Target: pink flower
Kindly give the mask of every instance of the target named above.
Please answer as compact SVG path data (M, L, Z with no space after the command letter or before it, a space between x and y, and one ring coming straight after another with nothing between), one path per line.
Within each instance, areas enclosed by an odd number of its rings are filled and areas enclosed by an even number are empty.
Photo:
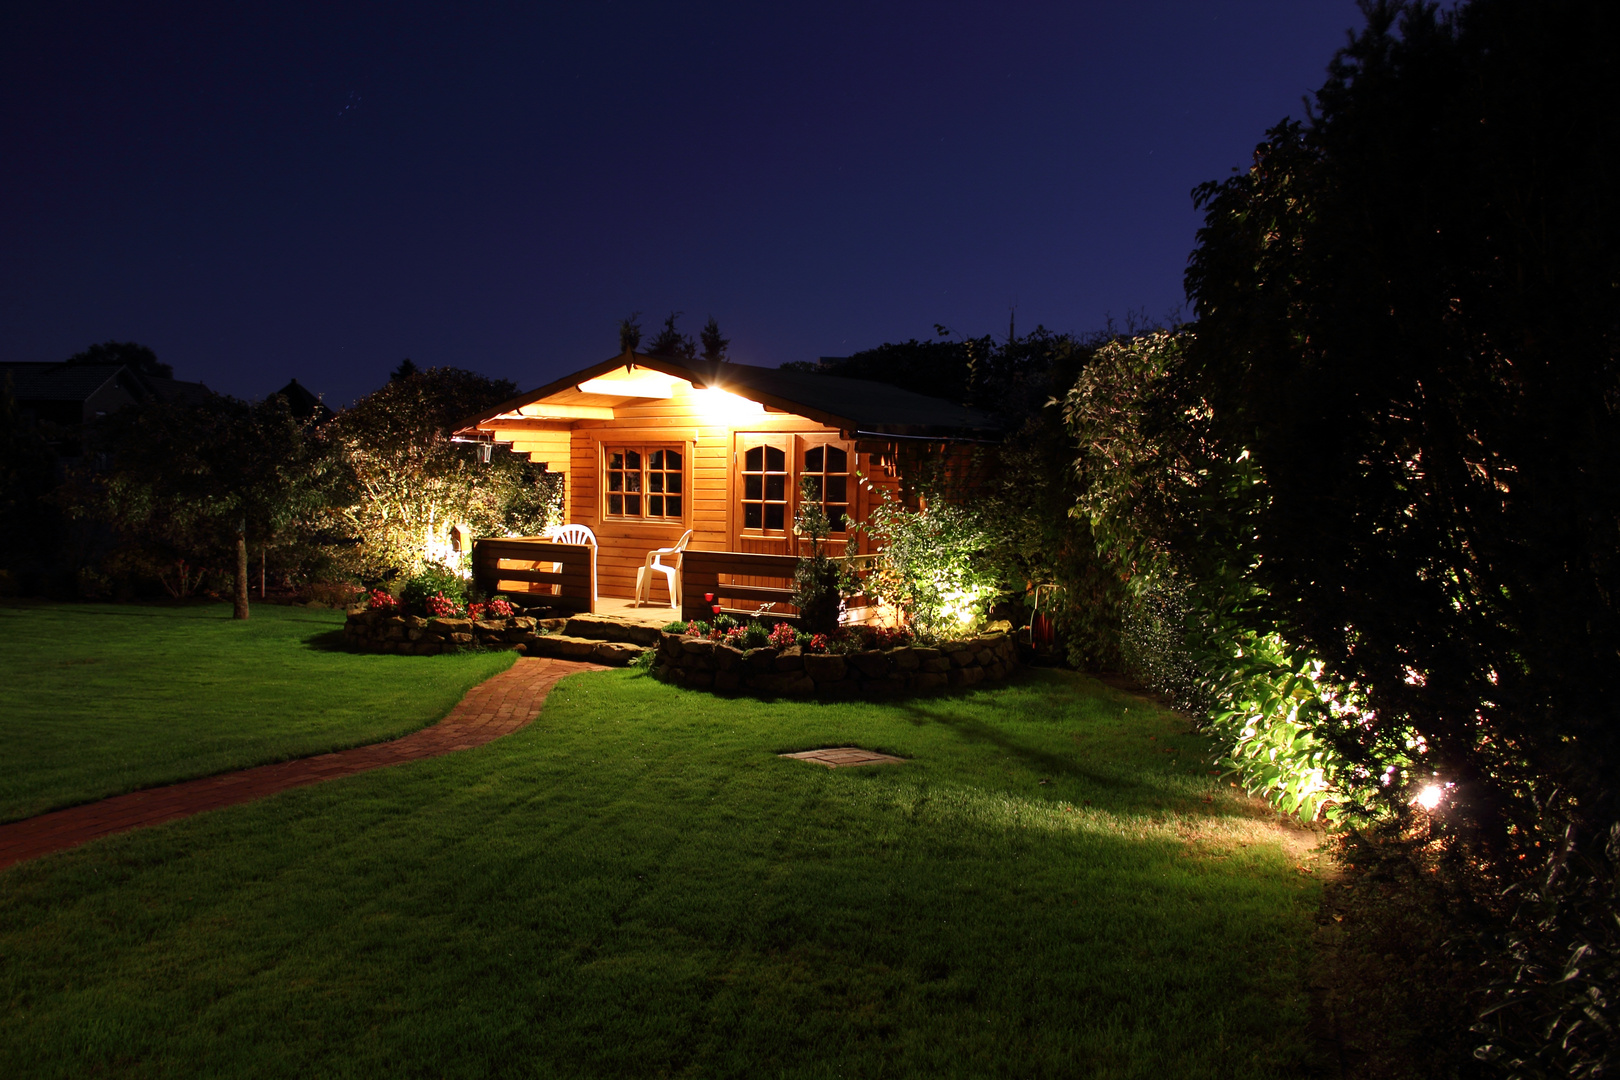
M442 591L434 596L427 599L425 605L433 617L444 618L454 617L460 612L453 601L445 597Z

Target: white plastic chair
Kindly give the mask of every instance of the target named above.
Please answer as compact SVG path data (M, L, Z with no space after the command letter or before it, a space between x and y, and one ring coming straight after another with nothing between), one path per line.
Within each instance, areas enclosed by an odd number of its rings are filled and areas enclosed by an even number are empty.
M649 594L653 571L663 574L667 579L672 608L679 611L682 606L680 576L684 552L693 534L693 530L687 530L672 547L658 549L648 553L645 563L637 572L636 595L635 607L640 607ZM666 564L663 560L667 555L672 561Z
M589 545L591 549L593 592L593 602L596 598L594 590L598 548L598 542L591 529L581 524L569 524L567 525L547 527L546 532L551 542L556 543ZM560 572L561 564L555 564L555 572ZM560 592L560 585L556 587Z

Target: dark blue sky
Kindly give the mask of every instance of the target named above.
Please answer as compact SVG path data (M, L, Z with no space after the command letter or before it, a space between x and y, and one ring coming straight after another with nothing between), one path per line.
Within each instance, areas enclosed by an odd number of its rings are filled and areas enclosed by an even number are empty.
M1352 0L1075 0L1069 3L410 5L110 5L63 2L5 6L0 32L0 360L56 360L106 338L147 343L183 377L247 398L267 394L292 376L341 405L378 386L401 358L470 368L532 387L616 352L616 319L638 308L649 331L673 308L693 335L711 313L733 340L733 360L770 365L930 335L936 321L965 334L1004 333L1012 303L1020 325L1086 332L1136 309L1160 318L1183 302L1181 278L1197 225L1189 190L1244 164L1267 127L1293 114L1360 17Z

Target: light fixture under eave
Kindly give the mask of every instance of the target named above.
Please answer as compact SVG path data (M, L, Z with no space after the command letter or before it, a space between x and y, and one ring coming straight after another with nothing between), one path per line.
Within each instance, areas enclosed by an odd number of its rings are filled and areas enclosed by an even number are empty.
M705 418L719 420L764 415L765 407L759 403L716 387L697 388L693 393L700 415Z
M633 374L590 379L578 384L576 389L586 394L657 399L668 399L673 397L675 378L656 372L638 372Z

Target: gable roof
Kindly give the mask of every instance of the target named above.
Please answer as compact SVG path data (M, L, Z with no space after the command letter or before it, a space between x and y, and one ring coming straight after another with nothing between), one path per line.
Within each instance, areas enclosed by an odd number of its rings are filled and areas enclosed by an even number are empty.
M19 401L84 401L125 370L123 364L68 364L64 362L10 362L0 365L0 378L11 375L14 396Z
M288 384L275 392L286 399L289 410L295 418L311 422L318 426L331 419L334 415L333 410L324 404L320 397L298 383L297 378L292 378Z
M581 392L579 384L625 367L645 368L688 381L697 387L720 389L779 411L792 413L853 433L952 440L979 440L997 437L1000 428L995 418L981 411L885 384L862 380L733 363L656 357L628 351L491 408L465 421L461 433L469 433L485 422L539 402L553 400L562 405L606 407L632 398Z
M116 383L135 400L195 401L213 394L204 384L144 375L122 364L78 364L66 362L0 362L0 380L10 374L14 396L18 402L84 402L109 383Z

